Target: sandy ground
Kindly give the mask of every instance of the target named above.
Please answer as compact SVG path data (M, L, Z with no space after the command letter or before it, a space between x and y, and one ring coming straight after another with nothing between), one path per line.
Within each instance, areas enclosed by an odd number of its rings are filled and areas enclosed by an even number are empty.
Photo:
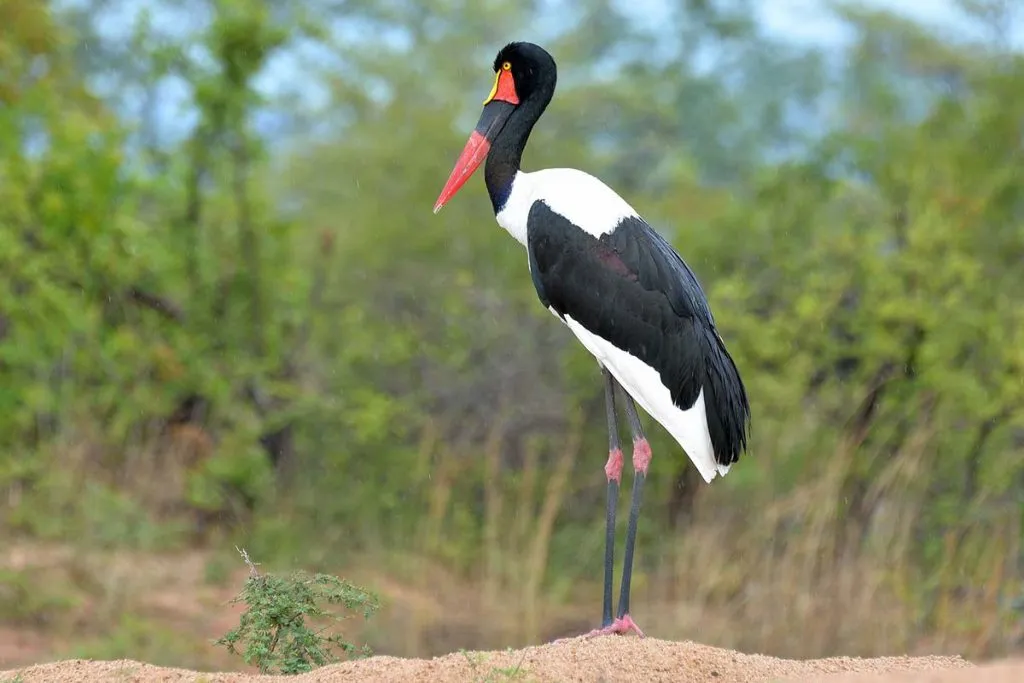
M749 655L687 642L670 642L651 638L605 637L593 639L576 638L519 650L487 652L460 652L432 659L405 659L381 656L331 666L297 677L254 676L236 673L208 673L157 667L129 660L109 661L68 660L0 673L0 682L122 681L129 682L251 683L288 680L297 683L344 681L421 682L475 681L499 683L505 681L670 681L681 683L825 682L834 683L1006 683L1024 681L1024 660L997 662L976 666L959 657L894 657L863 659L845 657L803 661L786 660L760 655Z

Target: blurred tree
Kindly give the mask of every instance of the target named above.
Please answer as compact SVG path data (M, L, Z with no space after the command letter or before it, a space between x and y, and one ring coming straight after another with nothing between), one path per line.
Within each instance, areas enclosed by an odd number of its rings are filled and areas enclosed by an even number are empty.
M675 243L703 281L754 402L753 453L720 484L700 486L683 453L656 428L649 497L638 572L676 572L659 586L685 582L688 565L701 564L695 599L753 619L756 592L792 598L764 583L792 566L800 599L834 596L829 578L877 566L924 627L941 629L941 604L956 602L970 615L974 588L1000 572L999 592L1019 589L1024 433L1021 280L1020 130L1024 63L1004 43L1010 3L963 1L967 27L953 40L915 22L850 6L837 10L855 39L840 55L783 44L760 33L749 2L673 2L665 22L646 26L617 3L480 2L190 0L185 3L84 0L57 4L0 2L0 173L0 477L5 525L30 533L80 539L147 536L140 518L186 505L208 517L255 513L240 529L259 553L317 564L367 548L429 557L481 582L492 599L503 584L525 587L522 605L564 602L599 563L604 438L601 391L593 361L537 303L522 251L493 222L478 179L437 217L429 210L480 109L495 49L522 36L551 46L560 63L560 90L526 152L526 167L577 166L606 179ZM809 615L796 651L844 641ZM994 625L971 642L993 642Z

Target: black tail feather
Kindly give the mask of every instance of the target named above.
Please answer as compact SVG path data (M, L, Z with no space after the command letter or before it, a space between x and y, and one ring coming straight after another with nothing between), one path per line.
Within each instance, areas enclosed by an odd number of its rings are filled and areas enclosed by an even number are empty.
M709 433L717 462L722 465L732 465L746 449L750 424L750 409L745 388L737 368L722 339L714 329L704 329L705 407Z

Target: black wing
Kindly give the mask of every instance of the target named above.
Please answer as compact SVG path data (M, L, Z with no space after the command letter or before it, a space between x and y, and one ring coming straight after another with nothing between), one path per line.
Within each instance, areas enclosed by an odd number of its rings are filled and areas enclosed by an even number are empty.
M710 435L718 463L727 464L735 462L745 447L749 408L744 386L715 326L704 292L692 271L669 244L640 217L624 218L613 231L596 239L538 200L532 207L528 218L527 246L532 278L541 301L561 316L569 315L582 326L655 369L670 392L674 404L683 410L691 408L703 386Z

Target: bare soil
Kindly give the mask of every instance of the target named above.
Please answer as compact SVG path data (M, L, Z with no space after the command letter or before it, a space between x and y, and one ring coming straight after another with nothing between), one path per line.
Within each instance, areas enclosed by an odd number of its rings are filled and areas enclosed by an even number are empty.
M108 681L218 683L341 681L422 682L487 681L497 683L504 681L670 681L681 683L823 682L828 683L1005 683L1024 681L1024 660L1007 660L976 666L959 657L889 657L865 659L842 657L801 661L747 654L691 643L627 637L605 637L592 639L576 638L518 650L454 653L431 659L408 659L384 656L332 665L301 676L280 677L235 673L209 673L158 667L130 660L108 661L64 660L0 673L0 682Z

